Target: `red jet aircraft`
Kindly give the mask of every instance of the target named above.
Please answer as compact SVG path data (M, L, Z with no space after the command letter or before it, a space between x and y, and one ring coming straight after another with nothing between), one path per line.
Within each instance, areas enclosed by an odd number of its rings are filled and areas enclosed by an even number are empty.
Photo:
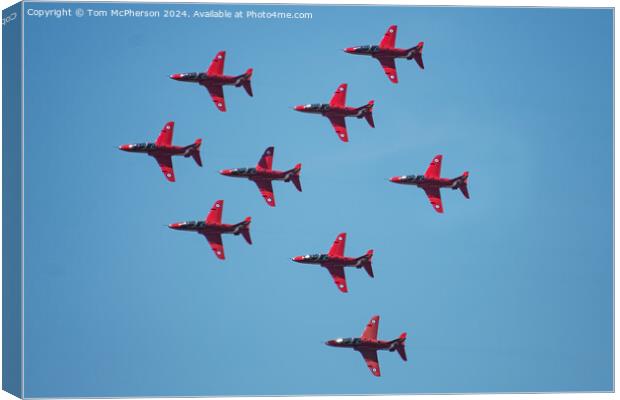
M452 179L440 178L441 172L442 155L436 155L433 159L424 175L418 175L398 176L390 178L391 182L408 185L414 185L423 189L428 197L433 208L439 213L443 213L443 209L441 197L440 188L448 187L454 189L460 189L464 196L469 199L468 184L469 173L465 172L459 177Z
M242 168L221 170L219 173L225 176L246 178L255 183L268 205L275 208L275 199L272 185L272 181L279 180L286 182L292 181L292 182L300 193L302 190L300 179L301 164L297 164L294 168L286 171L273 170L272 167L274 151L274 147L272 146L266 149L255 168Z
M200 167L202 164L200 153L201 139L197 139L194 143L186 146L176 146L172 145L174 126L174 122L172 121L166 124L162 130L155 143L126 144L119 146L120 150L137 153L145 153L150 156L154 157L168 181L175 182L175 177L172 162L172 156L178 155L182 155L187 158L191 156Z
M251 84L252 68L248 69L244 74L236 76L228 76L223 74L226 51L220 51L213 60L206 73L179 73L170 75L170 78L179 81L197 83L205 87L209 92L215 105L220 111L225 112L226 108L224 97L223 86L228 85L233 85L237 87L243 86L249 96L253 96Z
M348 291L346 281L344 267L351 266L358 268L358 269L363 267L371 278L374 278L372 267L372 262L373 250L369 250L365 255L355 258L344 256L346 240L346 233L340 233L335 240L327 254L317 254L292 257L292 261L304 264L317 264L326 268L329 272L340 291L345 293Z
M385 72L389 80L394 83L398 83L398 79L395 62L395 58L405 58L408 60L414 59L421 69L424 69L424 64L422 58L422 53L424 42L419 42L417 46L407 49L396 48L395 44L397 32L397 26L392 24L388 29L379 45L369 45L345 48L345 53L370 56L378 60Z
M176 230L187 231L193 231L205 236L216 256L220 259L225 259L223 244L221 234L231 233L237 235L241 234L248 243L252 244L249 228L252 219L248 217L243 221L236 224L224 224L221 222L223 210L223 200L219 200L214 203L205 221L189 221L169 224L169 228Z
M329 104L311 104L294 106L294 110L306 113L319 114L328 118L342 142L348 142L348 138L345 117L350 117L365 118L370 126L375 128L372 112L374 104L373 100L369 101L368 104L357 108L346 106L347 83L342 83L336 90Z
M377 336L379 324L379 315L374 315L370 320L363 332L361 338L340 338L333 340L328 340L325 344L329 346L351 348L361 353L369 369L374 376L380 377L380 371L377 350L397 351L403 360L407 361L405 349L406 332L402 333L399 338L389 341L377 340Z

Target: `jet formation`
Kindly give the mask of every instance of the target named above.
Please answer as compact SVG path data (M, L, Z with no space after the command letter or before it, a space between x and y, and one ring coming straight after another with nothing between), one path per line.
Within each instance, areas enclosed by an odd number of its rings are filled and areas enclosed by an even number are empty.
M407 185L413 185L423 189L428 197L433 208L439 213L443 213L443 208L440 190L442 188L460 189L464 196L469 200L468 183L469 172L465 171L461 176L452 179L440 178L443 155L436 155L433 159L424 175L413 175L397 176L390 178L390 182Z
M157 162L164 175L169 182L174 182L175 178L172 161L172 156L182 155L187 158L191 156L198 165L202 167L202 163L200 155L200 148L202 140L198 139L192 144L185 146L176 146L172 145L174 129L174 122L170 121L164 126L155 142L151 143L126 144L119 146L119 150L135 153L143 153L153 157Z
M219 51L205 72L178 73L170 75L171 80L196 83L207 89L217 109L224 113L227 109L224 96L224 86L243 87L249 96L253 97L251 82L253 71L251 67L241 75L230 76L224 74L226 51ZM204 236L218 259L224 260L225 256L222 235L226 234L241 235L251 246L250 226L252 219L248 217L236 224L222 223L224 200L216 200L204 221L175 222L168 225L171 230L194 232ZM327 269L338 289L344 293L348 292L345 274L345 267L363 268L370 277L375 278L372 266L373 249L358 257L349 257L344 255L347 235L344 231L337 236L327 254L311 254L293 257L292 261L302 264L317 265ZM302 191L300 179L301 163L291 169L283 171L273 169L274 146L266 149L255 167L229 169L220 170L221 175L248 179L256 184L266 203L272 208L276 205L272 181L292 182L298 191ZM174 122L167 122L154 143L125 144L118 147L123 151L146 154L154 157L168 181L175 182L175 177L172 164L172 156L192 157L198 165L202 166L200 154L201 138L186 146L172 145ZM364 118L371 128L375 127L373 116L374 100L360 107L346 106L347 84L343 83L337 88L328 104L318 103L294 106L294 111L321 115L328 118L339 139L344 142L349 141L346 123L346 117ZM334 347L351 348L361 354L371 373L376 377L381 376L377 351L382 350L395 351L407 362L405 348L406 332L392 340L377 340L379 314L370 319L360 338L340 338L326 341L326 345ZM344 48L345 53L369 56L378 60L391 83L399 83L396 68L396 59L415 60L420 69L424 69L422 54L424 42L419 42L416 46L404 49L395 47L397 26L393 25L388 28L379 45L368 45ZM442 155L436 155L424 175L409 175L392 177L390 181L398 184L413 185L423 189L436 212L443 213L440 188L459 189L468 198L468 171L453 179L441 178Z
M224 260L225 258L224 249L221 234L230 234L237 235L241 234L248 244L252 244L249 227L251 222L251 217L248 217L243 221L236 224L226 224L222 223L222 217L224 202L223 200L217 200L212 207L208 215L204 221L192 221L180 222L169 224L169 228L174 230L196 232L204 236L209 243L217 258Z
M274 208L276 204L273 190L272 181L277 181L292 182L300 193L302 190L300 179L301 164L297 164L294 168L286 171L280 171L272 169L273 158L274 154L274 147L272 146L266 149L260 159L256 167L229 169L220 170L220 174L231 177L244 178L254 182L268 205Z
M369 125L373 128L375 127L372 112L375 101L371 100L365 105L360 107L346 107L347 84L343 82L336 90L329 103L330 104L322 104L318 103L294 106L294 110L305 113L315 114L319 114L329 119L336 133L341 141L348 142L348 136L345 117L365 118Z
M377 339L380 315L376 315L371 317L360 338L340 338L326 341L325 344L332 347L351 348L356 351L360 352L370 371L374 376L381 377L377 351L380 350L387 350L391 352L397 351L403 360L407 361L405 349L405 342L407 335L405 331L397 339L386 341Z
M207 89L217 109L223 112L227 111L224 96L223 86L230 85L237 87L243 87L249 96L252 97L253 93L251 85L251 79L253 71L251 67L243 74L235 76L224 75L224 67L226 52L221 50L215 57L206 72L177 73L170 75L171 79L184 82L198 83Z
M344 48L344 51L349 54L369 56L378 60L389 80L394 83L398 83L398 77L396 69L395 59L402 58L409 60L414 59L420 68L424 70L424 65L422 57L422 53L424 42L419 42L416 46L405 49L395 47L397 32L397 26L393 25L389 27L379 45L368 45Z
M365 254L357 258L344 256L346 240L346 233L340 233L336 238L327 254L316 254L292 257L292 261L304 264L308 264L319 265L327 269L332 277L334 282L340 291L344 293L348 292L344 268L349 266L359 268L363 267L370 277L374 279L374 274L372 268L372 262L373 250L370 250Z

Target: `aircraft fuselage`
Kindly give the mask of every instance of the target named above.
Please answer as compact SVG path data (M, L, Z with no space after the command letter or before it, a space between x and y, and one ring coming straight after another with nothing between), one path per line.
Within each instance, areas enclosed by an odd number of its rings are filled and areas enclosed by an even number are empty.
M243 223L235 224L214 224L208 223L204 221L188 221L184 222L173 223L169 225L169 228L176 230L185 231L196 232L200 234L213 233L223 234L226 233L231 233L236 235L240 233L243 227Z
M358 108L346 106L344 107L334 107L327 104L308 104L304 105L300 105L293 107L296 111L313 114L318 114L322 115L326 117L349 117L354 116L358 118L362 118L365 114L365 110L363 106Z
M443 178L428 178L421 175L407 175L405 176L397 176L390 179L391 182L400 184L416 186L420 188L443 188L448 187L456 190L459 186L454 183L458 183L458 178L451 179Z
M249 168L241 168L220 170L220 174L231 177L245 178L251 180L281 180L287 182L295 175L294 171L288 171L270 170L257 167L253 167Z
M315 254L311 255L297 256L292 258L292 261L304 264L310 264L319 265L324 267L339 266L353 266L359 268L361 268L364 260L361 258L357 258L342 256L344 257L338 257L330 256L326 254Z
M203 72L199 73L195 72L189 73L181 73L170 75L171 79L183 82L187 82L196 83L200 84L204 86L221 86L228 85L241 86L243 79L243 75L239 76L217 75L210 75Z
M145 153L152 156L163 155L184 155L189 157L188 150L189 146L159 146L154 143L139 143L137 144L127 144L119 146L119 149L123 151L135 153Z
M355 350L367 349L380 350L387 350L394 351L397 340L392 341L376 340L372 340L361 338L337 338L325 342L326 345L334 347L348 348L352 348Z
M408 49L396 48L383 48L377 45L367 45L363 46L359 46L351 47L344 49L345 52L350 54L370 56L374 58L401 58L412 59L416 51L415 48Z

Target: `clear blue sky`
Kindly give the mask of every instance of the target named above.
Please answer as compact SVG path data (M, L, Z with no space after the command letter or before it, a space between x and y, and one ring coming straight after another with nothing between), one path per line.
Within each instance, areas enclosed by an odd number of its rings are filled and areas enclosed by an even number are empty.
M260 10L312 11L313 20L244 20L77 18L26 20L25 234L26 242L25 396L214 395L535 391L612 390L612 10L353 7L251 7ZM372 314L381 314L380 338L390 339L407 330L409 363L388 352L379 353L383 377L373 378L356 352L324 346L325 339L358 335ZM203 169L188 159L174 159L177 183L168 183L151 158L117 151L118 144L152 141L167 120L176 120L175 144L188 144L202 137ZM254 99L235 87L225 89L229 112L218 113L204 88L169 80L170 73L205 70L218 50L227 50L226 73L238 74L253 66ZM253 247L240 237L224 236L227 261L218 261L202 236L169 230L164 225L178 220L203 219L216 199L225 199L224 222L237 222L252 215ZM347 270L350 294L339 293L325 269L290 262L292 255L326 251L338 232L348 232L347 255L358 256L373 247L375 280L360 270ZM254 165L268 145L275 145L275 168L286 169L301 161L303 194L290 184L274 183L278 207L268 208L252 183L218 175L220 169ZM349 83L348 103L358 106L374 98L376 130L361 120L348 120L350 143L340 143L326 119L294 112L291 105L327 101L337 85ZM443 191L445 215L435 214L421 190L387 182L392 175L423 173L434 154L444 154L443 175L453 177L469 169L471 201L456 191ZM399 25L398 46L410 47L424 40L425 72L411 62L397 61L400 84L390 84L375 60L342 53L343 47L378 43L390 23ZM250 7L187 5L174 8L246 10ZM139 5L138 9L163 9L167 6ZM60 7L31 3L27 7Z

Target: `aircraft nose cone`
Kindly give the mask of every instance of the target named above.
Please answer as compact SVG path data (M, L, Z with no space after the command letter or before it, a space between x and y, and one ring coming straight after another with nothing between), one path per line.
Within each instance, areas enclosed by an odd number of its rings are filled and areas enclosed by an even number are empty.
M350 47L343 49L344 52L349 53L353 53L355 51L354 48Z
M178 80L181 79L182 75L183 74L174 74L170 75L170 78L174 80Z
M298 105L294 107L294 110L297 111L303 111L304 107L305 106L299 105Z
M302 260L302 257L300 256L296 256L292 258L292 261L297 262L298 262Z
M168 227L172 229L180 229L178 228L182 225L179 223L171 223L173 224L169 224Z
M129 150L129 145L128 145L124 144L126 145L122 145L117 148L120 150L125 151Z
M231 170L227 169L223 169L225 170L220 170L219 172L221 175L228 176L231 174Z
M390 182L399 183L400 181L400 177L396 176L389 179Z
M329 340L325 342L325 345L329 346L333 346L335 342L334 340Z

